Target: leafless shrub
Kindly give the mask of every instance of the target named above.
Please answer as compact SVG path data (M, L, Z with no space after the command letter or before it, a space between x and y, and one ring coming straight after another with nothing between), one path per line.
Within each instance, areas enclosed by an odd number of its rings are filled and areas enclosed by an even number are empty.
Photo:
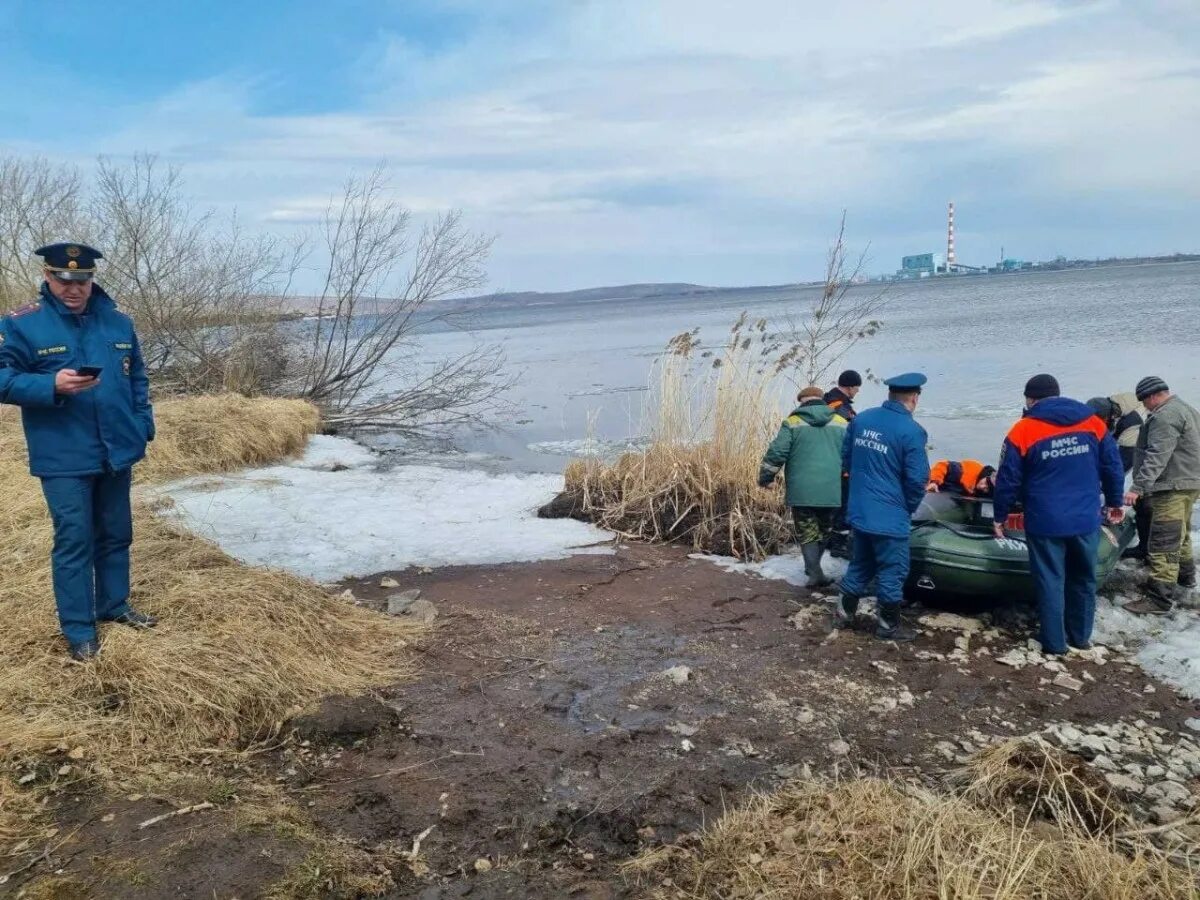
M862 286L867 250L851 261L845 237L846 215L843 211L836 237L827 255L825 276L819 292L800 308L790 310L784 318L784 329L774 336L774 361L778 371L789 376L789 381L795 385L822 384L836 366L860 341L875 336L884 325L878 317L887 300L886 291Z
M74 167L55 165L42 158L0 158L0 311L28 302L33 298L42 276L40 261L31 254L33 249L61 238L65 234L78 235L81 241L91 234L91 224L81 207L81 178Z
M415 235L410 211L388 196L388 184L381 168L362 178L349 179L341 195L329 203L321 235L327 260L312 329L299 343L301 362L297 393L321 405L329 425L410 431L469 422L498 399L509 383L502 374L503 358L496 348L479 347L447 360L415 362L419 329L448 321L448 314L438 309L435 301L482 286L491 239L467 232L457 211L438 216Z
M148 368L189 393L223 389L255 394L270 389L281 373L259 365L247 365L247 348L277 344L275 335L290 281L299 266L300 248L275 237L245 234L236 219L220 223L211 212L196 212L183 197L181 171L141 155L125 166L103 160L99 161L91 212L106 258L104 281L137 323Z
M94 177L38 159L0 158L0 299L7 308L30 300L41 277L40 262L31 253L40 244L65 239L86 240L104 250L103 285L136 321L143 351L157 394L221 391L305 397L320 405L331 427L372 427L411 431L483 421L510 384L497 348L479 345L443 360L421 354L421 329L452 324L438 300L482 286L490 239L467 232L458 212L446 213L417 228L409 211L392 197L382 168L347 181L343 191L330 202L322 229L315 240L248 233L235 216L226 220L187 201L181 171L146 155L125 162L99 160ZM290 321L300 317L288 311L293 283L314 255L319 259L320 288L311 325Z

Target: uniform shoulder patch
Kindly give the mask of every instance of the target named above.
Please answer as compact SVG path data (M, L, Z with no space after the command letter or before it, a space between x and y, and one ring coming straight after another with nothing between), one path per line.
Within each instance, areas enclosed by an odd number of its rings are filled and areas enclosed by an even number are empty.
M785 421L785 425L794 428L799 426L802 421L800 417L796 415L790 415Z
M6 318L17 318L38 311L41 307L41 302L35 301L12 310L6 314Z

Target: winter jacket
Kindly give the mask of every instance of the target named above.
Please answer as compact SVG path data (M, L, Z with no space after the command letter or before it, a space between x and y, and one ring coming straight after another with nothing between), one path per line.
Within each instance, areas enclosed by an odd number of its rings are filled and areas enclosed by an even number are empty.
M825 393L823 398L825 403L839 415L848 422L852 421L857 414L853 407L853 399L837 386Z
M1200 490L1200 413L1177 396L1172 396L1151 415L1141 430L1136 451L1133 490L1142 496L1159 492Z
M843 467L849 474L848 520L853 530L875 535L907 537L911 529L911 516L923 499L930 474L930 466L926 450L927 436L925 430L914 420L910 411L899 402L888 400L882 406L859 413L847 428L842 453Z
M1116 443L1104 424L1087 405L1068 398L1052 397L1037 402L1010 430L1003 446L993 504L994 520L1003 523L1017 501L1023 505L1026 534L1037 537L1066 537L1090 534L1101 527L1102 517L1101 491L1109 507L1123 506L1124 473Z
M931 470L930 481L944 491L972 496L976 486L988 467L980 461L967 459L962 461L941 460L934 464Z
M95 475L126 469L144 457L147 442L155 436L147 375L132 322L98 286L94 286L85 313L76 316L43 285L40 299L0 319L0 402L21 406L31 473L38 477ZM55 394L55 376L59 370L89 365L103 367L97 386L73 397Z
M1149 414L1145 408L1137 399L1135 393L1121 393L1108 396L1109 400L1116 405L1118 412L1112 428L1113 437L1117 442L1125 471L1129 472L1133 467L1135 459L1135 450L1142 428Z
M841 506L841 449L846 430L846 421L822 401L814 399L796 408L782 424L776 437L766 452L759 472L759 484L765 486L771 482L780 469L784 470L787 505L793 507L813 507L836 508Z

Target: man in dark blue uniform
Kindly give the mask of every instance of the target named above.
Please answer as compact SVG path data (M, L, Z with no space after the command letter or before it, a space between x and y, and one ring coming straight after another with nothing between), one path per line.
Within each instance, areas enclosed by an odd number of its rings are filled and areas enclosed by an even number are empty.
M83 662L99 654L98 622L111 621L139 628L153 627L157 621L129 606L132 527L130 499L131 467L145 456L146 445L155 435L148 381L133 323L93 280L101 253L81 243L58 243L34 251L44 259L45 278L39 299L0 318L0 402L21 406L31 474L40 478L54 527L53 584L61 628L75 660Z
M1009 431L1004 443L994 496L994 532L997 539L1004 539L1008 515L1018 501L1024 506L1024 535L1038 606L1042 651L1047 654L1066 654L1069 647L1089 649L1094 620L1097 581L1095 568L1103 516L1115 525L1123 520L1124 473L1117 444L1105 425L1086 404L1060 396L1060 385L1052 375L1043 373L1029 378L1024 390L1026 413ZM1102 493L1109 507L1102 512Z
M848 519L854 536L851 564L841 583L842 596L835 610L835 626L845 628L853 623L860 599L875 580L878 611L877 638L900 641L912 640L916 633L901 621L900 608L910 563L909 544L911 517L923 499L930 476L926 431L912 418L926 377L919 373L906 373L883 382L889 387L889 398L882 406L858 414L848 428L843 445L843 468L849 475Z

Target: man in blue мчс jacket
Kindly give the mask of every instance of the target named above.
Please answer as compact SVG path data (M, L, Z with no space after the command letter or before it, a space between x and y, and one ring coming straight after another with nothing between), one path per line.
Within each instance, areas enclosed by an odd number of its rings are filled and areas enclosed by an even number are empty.
M918 373L906 373L883 382L889 387L889 399L880 407L860 413L851 421L842 447L843 467L849 474L848 520L854 537L851 564L841 583L842 596L835 610L835 627L848 627L853 623L860 599L875 579L879 621L876 637L901 641L912 640L916 633L901 621L900 607L910 563L909 542L912 515L923 500L931 471L926 449L927 432L912 418L926 377Z
M0 318L0 402L21 406L31 474L40 478L54 528L52 563L54 590L60 624L74 660L83 662L99 654L97 622L112 621L139 628L153 627L157 621L129 606L132 527L130 496L132 466L145 456L147 442L155 436L148 381L133 323L93 280L101 253L81 243L59 243L34 251L43 258L45 278L39 299Z
M1104 424L1085 403L1061 397L1057 380L1045 373L1028 380L1024 391L1026 412L1010 431L1004 442L994 495L994 529L997 540L1005 537L1004 526L1015 501L1023 503L1025 537L1039 610L1041 645L1046 654L1064 654L1070 647L1089 648L1095 612L1096 560L1102 522L1101 492L1108 503L1104 516L1114 524L1123 520L1124 473L1118 446Z

